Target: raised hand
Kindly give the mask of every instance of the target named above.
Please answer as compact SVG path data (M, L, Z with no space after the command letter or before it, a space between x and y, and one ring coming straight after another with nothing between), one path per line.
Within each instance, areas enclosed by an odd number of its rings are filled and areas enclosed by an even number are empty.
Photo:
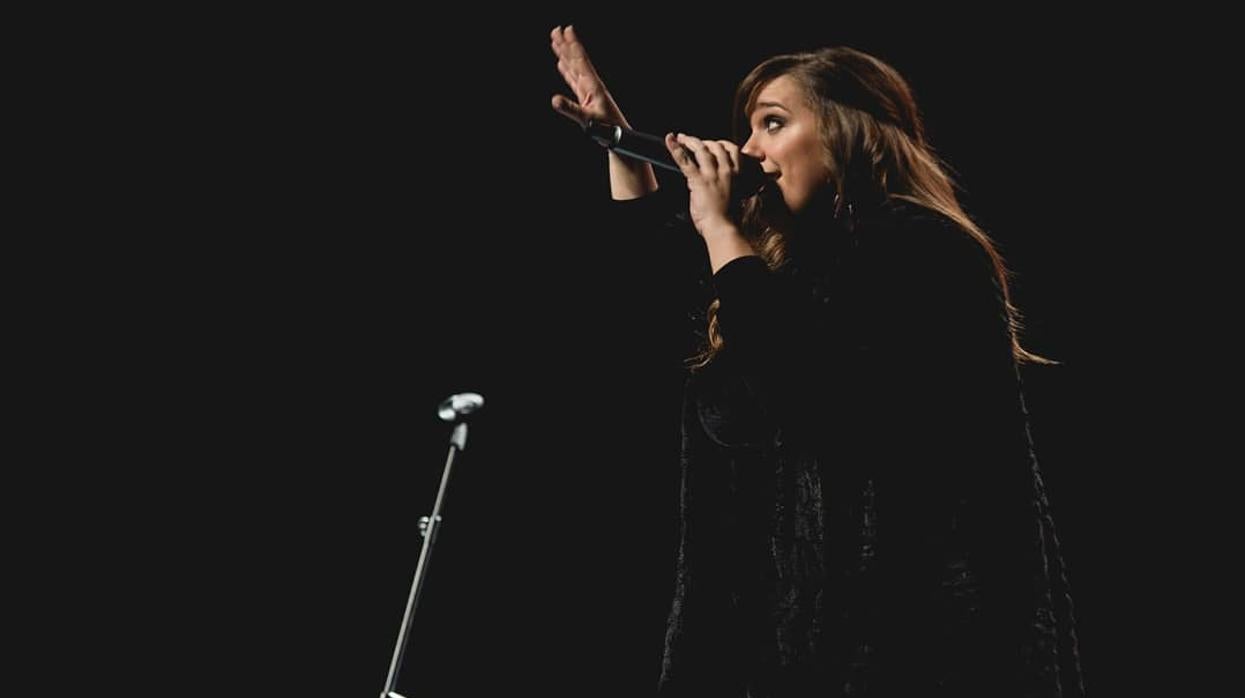
M620 109L608 91L589 58L586 49L575 33L572 26L562 27L554 27L551 33L551 49L558 59L557 68L574 94L575 102L560 94L552 97L553 109L583 126L590 119L630 128Z

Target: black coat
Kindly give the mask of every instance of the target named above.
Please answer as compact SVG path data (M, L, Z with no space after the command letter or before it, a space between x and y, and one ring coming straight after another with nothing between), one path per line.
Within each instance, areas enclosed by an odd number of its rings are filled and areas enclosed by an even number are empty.
M663 249L683 249L694 328L704 335L704 308L715 295L721 302L718 320L727 347L707 368L689 374L683 399L679 546L673 604L669 615L659 687L662 696L1082 696L1069 587L1034 454L1001 291L985 250L948 218L911 203L894 199L854 216L854 225L791 245L789 262L773 272L756 256L733 260L709 278L704 246L693 229L671 215L687 201L665 192L638 200L612 203L615 225L649 237L657 230Z

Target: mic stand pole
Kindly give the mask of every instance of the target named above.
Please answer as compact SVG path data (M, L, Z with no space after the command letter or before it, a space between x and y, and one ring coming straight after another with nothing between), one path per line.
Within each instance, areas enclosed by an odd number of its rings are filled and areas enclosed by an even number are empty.
M461 421L455 426L450 440L451 442L437 496L431 516L420 518L420 529L423 542L407 604L384 687L379 698L405 698L394 691L409 637L410 626L428 568L432 550L441 520L441 512L454 460L457 453L465 450L467 431L467 422Z

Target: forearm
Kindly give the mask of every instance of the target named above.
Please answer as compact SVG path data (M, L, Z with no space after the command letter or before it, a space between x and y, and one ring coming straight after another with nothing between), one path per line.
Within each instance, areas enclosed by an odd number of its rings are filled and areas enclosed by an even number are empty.
M611 151L608 153L611 195L613 200L627 200L639 198L658 190L658 183L652 167L649 163L623 157Z
M812 434L817 430L811 425L826 423L827 412L835 403L830 400L818 405L819 400L844 389L843 384L831 390L829 376L835 372L836 359L824 333L820 316L825 310L820 303L808 304L804 289L787 275L771 271L759 255L740 255L722 267L713 274L714 291L720 304L717 316L718 330L734 362L745 372L749 390L762 412L793 434L797 432Z
M755 256L757 253L735 225L727 223L707 229L702 235L707 248L712 273L715 273L729 262L744 256Z

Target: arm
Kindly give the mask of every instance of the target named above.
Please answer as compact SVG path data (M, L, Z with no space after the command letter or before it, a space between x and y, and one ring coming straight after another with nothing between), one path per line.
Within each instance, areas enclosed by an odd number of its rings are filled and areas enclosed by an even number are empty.
M552 97L552 107L561 114L583 126L589 119L631 128L631 127L594 67L583 44L570 25L565 28L555 27L551 34L551 48L558 59L557 68L576 96L576 103L561 95ZM610 151L609 156L609 175L612 200L629 200L639 198L657 190L658 184L651 164L626 159Z
M612 200L630 200L642 197L655 192L659 187L652 166L646 162L625 158L612 151L608 151L611 195Z
M708 252L711 271L715 274L730 262L743 257L754 257L758 259L757 254L751 245L743 236L733 222L726 221L713 227L708 227L702 235Z

